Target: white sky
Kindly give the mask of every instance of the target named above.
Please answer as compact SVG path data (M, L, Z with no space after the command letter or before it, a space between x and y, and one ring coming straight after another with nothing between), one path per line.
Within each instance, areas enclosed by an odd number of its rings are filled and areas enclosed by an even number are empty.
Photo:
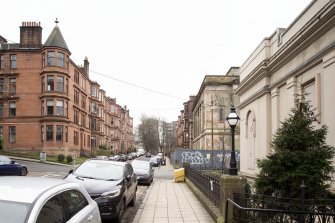
M41 22L44 43L54 27L56 17L59 21L59 27L72 54L71 58L77 65L82 65L86 55L90 59L90 78L97 81L110 97L116 98L118 104L122 106L127 105L130 111L130 116L134 118L134 127L138 124L142 114L158 117L169 122L177 120L183 107L183 102L187 101L190 95L196 95L205 75L225 75L231 66L240 66L264 38L271 35L278 27L287 28L312 0L128 0L59 0L55 1L37 0L24 1L20 0L2 1L0 17L0 35L9 40L19 42L20 35L19 28L23 21Z

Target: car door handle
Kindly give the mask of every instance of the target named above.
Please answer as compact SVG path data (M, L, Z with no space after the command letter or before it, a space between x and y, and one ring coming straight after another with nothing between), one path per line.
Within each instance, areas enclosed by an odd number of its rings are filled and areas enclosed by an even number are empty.
M93 218L93 217L92 213L91 215L89 215L87 219L89 223L90 222L91 222Z

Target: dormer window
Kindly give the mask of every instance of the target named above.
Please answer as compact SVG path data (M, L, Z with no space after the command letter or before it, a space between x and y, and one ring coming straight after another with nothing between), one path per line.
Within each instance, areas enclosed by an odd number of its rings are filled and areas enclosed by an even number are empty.
M17 67L16 62L16 56L17 55L14 54L10 55L10 68L15 69Z
M0 55L0 69L3 69L4 67L4 55Z

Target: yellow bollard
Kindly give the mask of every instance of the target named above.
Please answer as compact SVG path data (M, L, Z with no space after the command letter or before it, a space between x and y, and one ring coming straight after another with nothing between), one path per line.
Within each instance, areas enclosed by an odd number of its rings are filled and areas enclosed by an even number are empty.
M183 168L179 168L181 169L178 169L174 171L175 177L175 182L184 182L185 178L185 169Z

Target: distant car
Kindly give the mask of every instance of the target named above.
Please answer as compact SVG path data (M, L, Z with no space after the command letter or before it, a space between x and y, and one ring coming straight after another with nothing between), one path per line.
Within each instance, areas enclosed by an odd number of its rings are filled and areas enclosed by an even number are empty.
M26 165L20 164L16 162L8 157L3 155L0 155L0 176L5 176L14 175L21 176L25 176L28 174L28 170Z
M97 156L96 158L99 159L106 160L110 159L106 156Z
M159 157L155 156L152 156L150 159L150 161L154 167L158 167L160 165L160 161Z
M119 155L115 155L110 157L109 156L109 160L118 161L120 161L120 156Z
M87 190L89 194L97 203L99 207L100 213L102 219L117 219L117 221L121 221L124 210L128 205L135 206L137 186L137 177L133 170L132 165L127 162L120 162L109 160L88 159L73 171L72 169L68 175L63 179L81 184Z
M131 164L137 176L138 183L151 185L150 184L152 183L154 175L154 170L151 163L147 161L136 159L132 161Z
M91 199L89 195L83 187L76 183L68 182L60 179L41 177L35 177L5 176L0 178L0 220L9 223L19 223L17 222L34 223L65 222L78 223L90 222L91 223L100 223L101 219L97 203Z

